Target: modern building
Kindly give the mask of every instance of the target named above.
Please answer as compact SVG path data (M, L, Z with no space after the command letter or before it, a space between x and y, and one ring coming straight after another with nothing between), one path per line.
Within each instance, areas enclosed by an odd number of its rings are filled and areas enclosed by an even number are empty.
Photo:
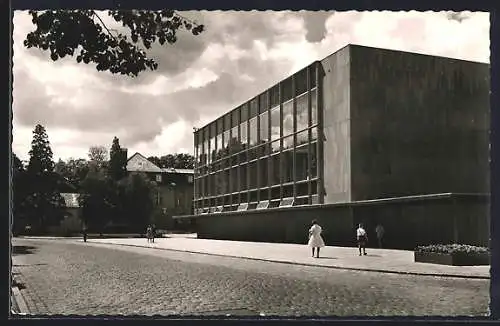
M429 201L450 200L449 208L429 215L456 214L458 207L473 207L480 230L472 242L484 242L487 237L489 174L489 64L353 45L349 45L322 60L313 63L203 127L194 132L194 143L196 164L194 172L194 212L198 219L199 234L204 237L273 240L297 242L301 236L296 226L305 227L314 216L321 216L325 210L346 207L348 212L325 218L323 224L333 223L344 232L349 232L359 220L371 227L374 222L373 211L357 216L355 206L385 205L420 201L423 208L396 208L397 213L376 213L388 224L393 224L410 211L422 211L432 206ZM282 237L262 233L262 213L272 214L285 214ZM313 207L300 222L292 217L296 212ZM456 230L452 240L459 241ZM231 225L227 232L223 225ZM266 218L267 223L276 223Z
M161 168L150 161L140 153L136 153L128 159L126 168L128 173L144 173L153 181L157 184L157 191L155 197L155 204L164 218L166 222L164 227L175 227L173 220L169 223L173 215L189 215L193 214L193 206L192 202L193 194L193 169L183 169Z

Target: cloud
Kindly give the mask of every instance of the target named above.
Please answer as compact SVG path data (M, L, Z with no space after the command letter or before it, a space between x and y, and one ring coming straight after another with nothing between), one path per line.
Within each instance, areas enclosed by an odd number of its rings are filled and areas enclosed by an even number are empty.
M33 29L29 15L25 12L16 11L14 17L14 79L13 83L14 137L13 148L20 157L26 158L34 125L40 123L46 126L56 157L85 156L89 146L96 145L110 146L113 136L119 136L122 146L147 155L161 155L182 150L192 152L192 126L200 127L247 100L315 60L323 58L349 43L432 54L485 62L489 62L489 13L409 12L258 12L186 11L182 15L205 25L207 31L196 37L187 32L180 32L178 40L174 45L154 46L148 54L159 63L158 71L146 71L137 78L133 78L96 71L93 65L77 64L73 58L65 58L56 62L51 61L47 54L35 49L26 49L22 44L26 34ZM99 14L113 29L124 30L103 13Z

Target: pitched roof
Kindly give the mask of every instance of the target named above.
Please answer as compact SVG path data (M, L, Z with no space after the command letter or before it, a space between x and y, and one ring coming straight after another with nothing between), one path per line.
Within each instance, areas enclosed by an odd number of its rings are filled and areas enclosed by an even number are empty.
M161 173L162 169L150 161L144 156L137 152L135 154L130 157L127 161L127 165L126 167L128 172L152 172Z

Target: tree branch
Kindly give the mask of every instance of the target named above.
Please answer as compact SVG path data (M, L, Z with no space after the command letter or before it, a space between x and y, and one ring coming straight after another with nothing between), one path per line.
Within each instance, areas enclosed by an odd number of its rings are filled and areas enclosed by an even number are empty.
M195 21L185 17L185 16L180 15L178 12L174 12L174 15L176 15L186 21L194 25L195 26L199 26L199 24L195 22Z
M91 10L93 14L93 16L97 17L100 23L111 37L116 40L117 40L116 38L107 27L100 17L95 11L96 10Z

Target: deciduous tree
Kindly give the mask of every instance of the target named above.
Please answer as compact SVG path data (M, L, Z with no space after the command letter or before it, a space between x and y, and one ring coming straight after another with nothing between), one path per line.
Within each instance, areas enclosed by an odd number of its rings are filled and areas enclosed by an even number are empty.
M121 23L125 31L121 33L107 27L99 15L95 10L63 10L29 11L36 29L28 34L24 42L25 46L29 48L34 47L50 52L50 57L55 61L66 56L75 56L77 62L90 63L95 63L97 71L108 71L114 74L122 74L130 76L136 76L145 69L156 70L159 65L152 59L148 58L146 51L150 49L152 44L156 42L162 45L175 43L177 39L177 30L184 29L189 31L194 35L198 35L203 32L204 26L196 23L180 15L173 10L166 9L159 11L129 10L111 10L106 13L117 22Z
M88 156L89 160L95 162L99 167L103 167L105 162L108 160L108 151L106 147L102 146L91 146L89 149Z

